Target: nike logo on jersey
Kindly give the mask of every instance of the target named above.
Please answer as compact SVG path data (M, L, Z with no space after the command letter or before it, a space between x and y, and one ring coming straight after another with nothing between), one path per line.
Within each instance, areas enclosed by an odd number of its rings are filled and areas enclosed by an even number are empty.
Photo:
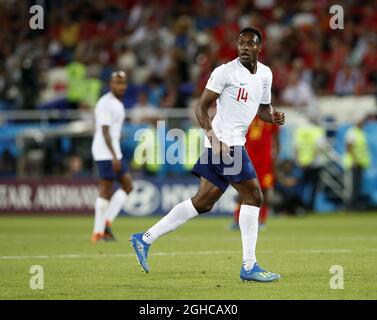
M246 83L240 83L241 86L248 84Z

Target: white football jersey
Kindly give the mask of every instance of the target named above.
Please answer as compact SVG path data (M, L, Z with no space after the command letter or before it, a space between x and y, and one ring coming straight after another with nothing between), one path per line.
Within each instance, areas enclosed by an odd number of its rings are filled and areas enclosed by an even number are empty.
M102 126L109 126L109 131L113 146L117 159L121 160L122 154L120 144L121 133L123 122L125 118L125 111L123 103L119 100L110 92L101 97L97 103L95 109L95 120L96 126L94 138L92 144L92 154L95 161L108 160L112 160L113 158L104 138L102 131Z
M246 68L241 63L238 58L220 66L215 69L207 83L206 88L221 95L216 99L217 111L212 123L213 130L219 140L230 146L239 145L244 145L246 140L245 136L249 126L256 115L260 104L267 104L271 103L271 95L272 73L269 67L257 61L257 70L254 75ZM205 147L211 147L210 143L207 137L205 139Z

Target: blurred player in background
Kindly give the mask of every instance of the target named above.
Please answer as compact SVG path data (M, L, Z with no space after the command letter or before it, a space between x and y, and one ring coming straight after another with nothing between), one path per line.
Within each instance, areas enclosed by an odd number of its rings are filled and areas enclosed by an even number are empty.
M94 243L100 240L116 240L111 230L111 225L126 202L127 196L132 190L132 179L123 160L120 144L121 133L123 122L125 118L125 112L122 100L127 87L127 77L124 71L112 72L110 83L110 92L102 96L97 103L95 109L95 115L96 129L92 145L92 153L93 157L96 162L99 174L99 195L96 200L95 207L95 220L92 241ZM120 189L119 187L113 195L113 183L116 179L120 184Z
M243 258L240 273L240 279L249 281L271 282L280 278L279 274L265 271L258 265L255 254L258 232L258 218L260 207L263 202L263 197L253 165L244 148L245 135L251 122L257 114L264 121L276 124L283 125L285 121L285 115L281 112L274 111L271 102L272 73L269 67L257 61L258 55L262 48L262 34L257 28L246 28L241 31L238 38L238 58L220 66L214 70L199 100L196 110L196 114L200 124L207 136L205 143L205 150L193 168L193 172L200 177L200 185L197 194L193 197L176 205L167 215L144 233L133 234L130 240L140 264L145 272L149 272L147 257L150 245L160 237L174 230L196 216L210 211L217 201L231 184L238 192L243 201L240 212L240 224L243 252ZM211 120L207 110L216 102L217 108L216 116Z
M246 138L245 147L256 171L262 192L264 200L259 213L259 227L260 229L264 228L268 217L270 192L274 185L275 173L274 175L275 161L278 153L279 141L279 127L275 125L266 122L262 120L257 116L250 126ZM234 213L234 222L231 228L235 229L239 227L239 215L242 202L240 202Z

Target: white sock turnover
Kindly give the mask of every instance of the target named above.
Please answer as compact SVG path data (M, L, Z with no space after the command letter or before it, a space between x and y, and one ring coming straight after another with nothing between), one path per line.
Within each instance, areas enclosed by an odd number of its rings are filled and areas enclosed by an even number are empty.
M242 240L243 254L243 261L244 267L247 271L251 269L254 265L256 261L256 247L258 232L258 220L259 212L260 208L254 206L246 205L241 205L240 211L239 222Z
M192 203L191 199L189 199L174 206L169 213L147 231L143 234L143 239L146 243L150 244L163 235L174 230L178 227L186 222L190 219L198 215L198 213L194 207Z

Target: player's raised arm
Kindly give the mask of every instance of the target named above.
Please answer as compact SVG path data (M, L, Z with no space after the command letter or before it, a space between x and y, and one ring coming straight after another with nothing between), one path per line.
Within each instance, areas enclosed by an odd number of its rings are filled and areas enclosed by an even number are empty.
M286 113L282 112L275 111L271 105L272 104L261 104L259 105L258 114L259 118L266 122L267 122L278 125L284 125L285 121L285 114Z

